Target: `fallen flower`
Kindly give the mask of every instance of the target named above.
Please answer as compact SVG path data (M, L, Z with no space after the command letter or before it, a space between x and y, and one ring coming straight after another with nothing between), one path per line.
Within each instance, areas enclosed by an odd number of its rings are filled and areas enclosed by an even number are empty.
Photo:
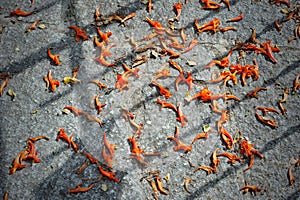
M109 179L115 181L113 182L119 183L120 181L119 179L115 177L115 172L110 172L106 171L99 165L98 164L98 168L101 174Z
M200 133L198 134L197 135L193 140L192 143L193 144L198 140L203 138L207 139L209 135L212 131L213 130L208 130L210 131Z
M266 192L266 189L251 185L246 184L246 185L240 188L240 191L244 191L242 192L245 193L250 192L250 193L255 195L259 192L265 190Z
M83 30L76 26L70 26L67 28L75 30L76 34L75 37L75 41L78 42L79 42L81 37L82 40L88 40L89 38Z
M256 155L260 157L261 158L263 158L263 155L257 150L253 147L253 144L249 143L247 140L243 139L242 139L239 145L240 145L240 153L245 155L249 158L250 158L248 167L243 171L245 171L251 169L253 165L254 161L254 156Z
M31 143L35 143L37 141L42 139L49 140L49 138L45 136L36 136L38 137L31 138L27 138L27 140L33 142Z
M137 68L132 69L134 68L130 68L124 63L122 63L123 69L125 70L125 74L129 74L130 73L134 75L138 78L140 77L138 73L140 70L141 69Z
M223 2L227 7L229 12L230 10L230 4L229 0L221 0L221 2Z
M82 183L79 184L75 187L77 188L73 188L69 189L69 193L82 193L86 192L90 190L94 187L94 183L92 183L87 187L81 187Z
M51 70L49 70L47 76L44 76L43 78L46 83L46 89L48 89L50 85L50 91L53 92L57 89L55 88L60 86L60 82L58 80L54 80L52 77L51 72Z
M152 0L148 0L147 11L149 14L153 8Z
M102 111L102 108L106 106L106 104L102 104L99 100L99 98L100 94L97 95L92 98L95 104L95 105L97 112L98 116Z
M157 103L161 105L160 110L162 110L162 108L169 108L177 113L177 109L176 106L171 103L168 102L160 99L161 98L157 98Z
M24 168L28 165L26 164L22 164L22 162L29 153L30 152L25 151L21 151L14 159L12 165L12 166L9 171L9 174L12 174L16 172L16 170L19 170Z
M177 78L175 82L175 89L178 90L178 84L182 83L180 82L186 83L189 87L188 93L189 92L192 90L194 78L193 78L191 73L189 71L187 74L187 78L184 77L184 72L182 71Z
M298 74L294 80L293 85L293 92L296 92L299 87L300 89L300 82L299 81L300 73L298 73Z
M29 12L25 12L20 8L19 8L15 10L10 12L10 16L19 16L26 17L34 13L34 11Z
M50 52L50 49L52 48L48 48L47 53L49 57L56 65L60 65L61 62L60 62L59 58L60 54L54 55Z
M244 17L243 13L242 15L241 13L240 15L234 18L228 20L225 22L237 22L243 19Z
M249 93L248 92L246 96L252 98L256 98L257 100L259 96L258 96L257 92L264 90L267 90L267 88L263 87L260 87L256 88L250 92Z
M279 24L278 20L277 18L274 22L274 24L278 32L280 32L283 26Z
M181 15L182 9L182 4L183 3L179 2L178 3L173 5L174 11L175 9L176 17L175 16L174 20L179 21L179 16Z
M94 15L95 21L99 21L102 15L99 10L100 10L101 6L98 6L95 10L95 11Z
M207 176L208 175L214 170L212 167L208 166L198 166L194 171L194 173L199 170L202 170L207 172Z
M129 111L123 106L120 106L120 107L122 110L122 116L125 120L126 122L130 119L128 118L133 119L135 118L135 115Z
M278 126L275 121L276 120L269 119L265 117L259 115L257 111L255 114L256 119L263 124L267 125L274 129L278 127Z
M156 183L154 180L147 178L146 179L147 181L150 185L152 189L152 195L155 200L158 200L157 194L159 193Z
M265 115L266 117L267 112L274 112L278 114L280 114L279 111L275 110L277 109L265 107L258 106L255 108L261 111L262 111L264 117Z
M109 32L105 33L100 30L100 27L97 27L97 31L103 42L104 40L105 43L109 43L109 38L112 34L112 32Z
M176 126L175 132L174 136L176 137L170 136L168 136L167 139L175 141L178 144L172 148L174 149L172 150L177 151L183 150L186 154L187 153L192 150L192 146L190 146L192 145L188 146L180 140L178 138L178 127Z
M201 7L201 9L206 10L218 10L221 6L217 3L213 1L209 0L201 0L201 2L205 4L205 5Z
M156 176L156 180L155 178L156 182L158 191L162 194L167 195L168 195L168 192L163 188L162 183L162 178L161 178L158 176Z
M144 125L142 123L138 124L130 118L128 119L131 125L136 128L136 130L134 136L135 137L139 138L141 136L143 128L144 128Z
M79 147L78 146L74 141L74 133L72 133L70 137L70 142L71 146L75 152L76 153L78 153Z
M216 148L213 152L211 156L212 165L213 171L215 174L217 171L217 167L220 162L220 161L217 156L217 151L221 148Z
M74 116L85 115L86 114L83 110L76 108L72 106L64 106L63 110L64 109L66 109L71 111L76 115Z
M185 179L184 186L185 190L189 193L191 193L188 187L188 185L192 180L192 179L188 177L184 177Z
M100 64L104 65L102 66L111 67L116 66L116 64L114 63L110 63L105 60L103 54L100 54L100 56L95 58L94 60Z
M196 18L194 22L194 26L195 25L197 30L199 34L204 32L207 31L213 31L211 32L215 33L217 32L220 25L220 22L218 18L215 18L209 22L203 25L199 25L198 23L198 19Z
M27 27L25 32L27 32L25 33L32 31L30 30L35 30L36 28L36 24L40 22L41 21L43 20L41 19L37 19L39 20L35 20L29 27Z
M151 81L153 82L151 83L159 88L159 91L160 95L166 96L164 97L167 98L167 99L171 97L172 95L166 87L165 89L162 85L155 81Z
M218 154L217 153L217 157L225 157L229 159L228 162L229 163L233 164L237 161L240 162L242 161L241 157L238 156L232 153L227 152L223 152Z
M225 98L225 95L224 94L214 95L213 94L209 89L205 86L201 91L193 96L189 99L188 100L189 102L197 98L198 98L203 101L205 102L208 101L216 100L221 98Z
M183 127L187 124L184 123L189 121L188 120L187 116L184 115L181 110L181 103L179 102L177 106L177 116L176 120L180 122L182 127Z
M230 63L229 59L233 51L231 50L233 49L231 49L226 57L225 57L220 60L214 60L212 61L207 65L202 68L206 69L210 69L212 66L217 65L222 68L224 68L228 67Z
M86 155L86 156L89 160L91 164L97 164L98 162L98 160L92 156L89 152L83 151L85 152L81 152L81 154Z
M107 86L99 81L97 80L92 80L88 82L96 84L99 88L101 90L107 88Z
M170 69L169 68L165 68L157 72L153 80L156 81L157 79L166 77L170 76Z
M7 78L4 80L5 81L1 83L0 88L0 97L1 97L3 93L3 89L7 86L9 81L9 77L5 77Z
M79 174L80 174L86 169L88 165L88 161L86 160L85 160L81 167L74 173Z
M59 132L56 138L57 141L61 139L65 140L68 144L69 148L71 144L71 141L68 135L65 133L64 128L60 128Z

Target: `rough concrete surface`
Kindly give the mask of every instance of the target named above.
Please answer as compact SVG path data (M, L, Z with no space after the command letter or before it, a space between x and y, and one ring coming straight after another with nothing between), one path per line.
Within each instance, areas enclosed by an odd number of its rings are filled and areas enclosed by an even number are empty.
M299 20L290 20L284 23L281 32L277 31L274 24L276 18L281 24L287 16L279 11L283 9L292 10L296 5L296 1L290 0L290 9L284 4L270 4L267 0L255 1L245 1L229 0L231 7L230 12L223 2L221 8L217 11L199 9L203 4L198 1L190 1L183 6L179 21L174 23L178 29L183 28L188 35L187 45L194 38L198 39L197 45L190 51L175 59L185 72L190 71L195 80L190 95L196 94L206 86L215 94L227 92L240 98L240 101L218 99L219 108L229 110L229 120L223 125L234 137L240 131L264 157L263 160L256 156L251 170L243 171L248 165L248 160L244 155L242 163L228 164L226 158L221 157L216 173L207 174L200 170L194 173L195 167L202 165L210 166L212 153L216 148L220 148L218 152L234 152L240 156L238 143L229 151L217 132L216 123L221 116L211 111L209 103L197 99L190 102L186 101L188 88L187 84L180 84L177 92L175 88L175 81L179 72L168 64L171 76L157 81L169 89L173 96L167 99L160 95L158 89L150 83L156 73L164 64L169 62L169 56L150 56L150 49L143 53L136 53L129 41L131 37L143 43L143 37L154 32L145 20L146 15L153 20L158 20L164 27L168 27L168 19L175 17L173 5L178 2L174 0L154 1L151 13L146 12L147 5L138 0L87 1L79 0L54 0L44 1L36 0L31 7L29 0L21 1L12 0L0 2L1 25L0 44L1 74L9 73L11 77L0 98L0 144L1 172L0 195L7 191L10 199L153 199L151 186L144 177L155 180L148 172L159 170L161 179L169 173L171 178L168 182L163 179L163 187L169 194L156 194L161 199L300 199L300 166L293 169L295 183L290 186L287 175L291 158L299 159L300 154L299 89L292 94L293 81L300 72L300 54L299 37L288 44L288 39L294 36L293 30L299 25ZM279 61L275 63L265 56L247 51L246 56L240 60L241 65L251 64L255 58L259 66L259 78L255 80L251 78L246 79L247 85L242 87L239 74L237 85L233 85L230 80L225 88L222 83L210 84L206 82L222 70L215 66L210 69L202 68L214 59L222 59L237 42L248 40L251 34L251 27L257 30L257 39L263 42L270 40L272 45L278 45L280 52L272 54ZM83 182L82 187L86 187L99 177L100 173L95 165L90 164L81 175L75 173L87 158L83 154L75 153L63 140L55 141L60 128L64 128L68 135L74 133L79 152L88 151L102 163L103 134L107 132L107 140L119 147L115 151L112 170L121 181L117 184L105 177L98 181L90 191L71 195L68 190ZM137 15L126 22L126 27L117 22L109 24L97 24L103 32L111 31L110 43L118 44L110 50L114 54L106 59L112 63L116 57L125 56L113 67L106 67L94 61L100 52L93 43L93 37L97 35L94 19L94 11L100 5L100 13L107 17L115 13L123 17L133 12ZM143 166L130 156L130 145L126 139L134 134L135 128L123 119L120 105L136 115L134 121L138 124L143 124L142 136L136 139L145 152L161 152L161 156L144 157L149 166ZM42 140L35 143L41 163L34 163L23 161L28 166L10 175L9 170L14 159L19 152L26 149L26 139L45 134L50 141ZM291 89L284 105L287 110L287 115L269 113L268 117L276 120L278 126L275 130L257 121L255 116L256 106L271 107L279 110L277 103L286 87ZM120 92L114 86L118 74L123 74L122 61L131 67L135 57L145 54L150 59L140 66L139 77L129 76L129 89ZM174 141L167 140L167 136L173 136L177 126L179 131L179 139L189 145L196 135L201 132L204 125L209 125L213 131L207 139L201 139L192 144L192 150L188 153L173 150ZM62 84L53 92L45 91L44 77L50 69L54 79L60 80L72 74L72 69L80 65L77 78L81 80L80 84L69 85ZM194 24L196 17L201 25L219 17L222 26L234 26L238 31L197 33ZM177 121L175 112L166 108L160 109L160 105L155 102L159 98L175 104L182 102L182 111L189 119L184 127ZM103 122L103 127L94 122L88 122L84 116L62 114L62 110L66 105L73 106L100 118ZM74 30L68 29L70 25L78 26L88 34L89 40L75 42ZM106 104L99 116L90 103L93 96L100 92L100 102ZM246 183L266 189L255 195L239 191ZM25 11L35 10L34 14L27 17L9 16L10 12L20 7ZM46 29L38 29L25 33L26 28L36 19L43 19L40 23L46 25ZM57 66L47 56L47 48L52 48L53 54L60 54L61 65ZM258 87L266 87L267 91L258 92L259 98L247 98L245 94ZM100 91L96 85L88 82L96 79L109 87ZM245 16L242 21L231 23L225 21L241 14ZM237 65L238 52L234 50L229 62ZM185 176L192 179L189 185L190 194L184 188ZM6 94L10 88L17 94L13 100ZM195 61L197 65L189 66L186 61ZM159 50L162 46L156 42ZM195 166L191 167L188 161Z

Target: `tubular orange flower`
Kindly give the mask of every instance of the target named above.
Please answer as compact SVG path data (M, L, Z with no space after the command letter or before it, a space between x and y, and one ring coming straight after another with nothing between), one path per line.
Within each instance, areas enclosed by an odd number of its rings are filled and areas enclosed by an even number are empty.
M61 62L60 62L59 58L60 54L54 55L50 52L50 49L52 48L48 48L47 53L49 57L56 65L60 65Z
M75 187L77 188L73 188L69 189L69 193L82 193L86 192L90 190L94 187L94 183L92 183L87 187L81 187L82 183L80 183L80 184Z
M57 141L61 139L65 140L68 144L69 148L71 144L71 141L68 135L65 133L64 128L60 128L59 132L56 139Z
M229 163L233 164L237 161L240 162L242 161L241 157L238 156L232 153L227 152L223 152L218 154L217 153L217 157L225 157L229 159L228 162Z
M182 112L181 107L181 103L179 102L177 106L177 119L176 117L177 121L178 121L180 122L182 127L183 127L187 124L184 123L189 121L188 120L187 116L185 116Z
M199 170L201 170L206 171L208 175L214 170L212 167L208 166L198 166L194 171L194 173Z
M248 95L245 96L253 98L251 97L253 97L257 99L258 99L259 95L258 97L257 91L258 92L262 90L267 90L267 88L263 87L260 87L256 88L250 92L246 94Z
M0 97L1 97L3 93L3 89L7 86L9 81L9 77L7 76L5 80L0 86Z
M43 78L46 83L46 88L47 90L50 85L50 91L53 92L57 89L55 88L60 86L60 82L58 80L54 80L52 77L51 72L51 70L49 70L47 76L44 76Z
M115 84L115 88L119 89L120 92L125 89L129 89L128 82L128 76L129 78L130 74L121 74L123 75L118 74L117 77L117 82Z
M163 188L162 183L162 178L161 178L158 176L156 176L156 177L155 181L156 179L157 188L159 191L161 193L165 195L168 195L168 192Z
M35 143L37 141L42 139L49 140L49 138L45 136L36 136L38 137L31 138L27 138L27 140L33 142L31 143Z
M174 149L172 150L177 151L183 150L186 154L187 153L192 150L192 146L190 146L192 145L188 146L180 140L178 138L178 128L176 125L175 136L176 137L170 136L168 136L167 139L175 141L178 144L172 148Z
M79 42L81 37L82 40L88 40L89 38L83 30L76 26L70 26L67 28L74 29L76 33L75 38L76 42Z
M177 112L177 110L176 106L171 103L168 102L160 99L161 98L157 98L157 103L160 104L161 104L160 110L162 110L162 108L169 108L174 111Z
M97 27L97 31L102 40L103 41L107 43L109 43L109 38L112 34L112 32L109 32L105 33L100 30L100 27Z
M176 17L175 16L174 20L179 21L179 16L181 15L182 9L182 4L183 3L179 2L178 3L173 5L174 11L175 9Z
M208 130L210 131L200 133L198 134L197 135L193 140L192 143L193 144L198 140L202 138L203 138L207 139L209 135L212 131L213 130Z
M243 19L244 17L243 13L242 15L241 13L240 15L234 18L228 20L225 22L237 22Z
M75 152L76 153L78 153L79 147L78 146L74 141L74 133L72 133L70 137L70 142L71 146Z
M264 190L266 190L266 189L255 186L250 185L246 184L246 185L240 188L240 191L243 191L245 193L249 192L255 195L258 194L256 193Z
M213 172L216 173L217 171L217 167L220 161L217 157L217 152L219 149L220 148L216 148L213 152L211 157L213 168Z
M34 11L29 12L25 12L20 8L19 8L15 10L10 13L10 16L19 16L26 17L34 13Z
M98 162L98 160L92 156L89 152L83 151L85 152L81 152L81 154L86 155L86 156L89 160L91 164L97 164Z
M41 19L37 19L39 20L35 20L29 27L27 27L25 32L30 32L31 30L35 30L36 28L36 24L40 22L41 21L43 20Z
M97 80L92 80L88 82L93 83L95 83L99 88L101 90L105 88L107 88L107 86L99 81Z
M167 98L167 99L171 97L173 95L169 92L170 91L162 86L162 85L155 81L151 81L153 82L151 83L159 88L159 91L160 95L166 96L164 97Z

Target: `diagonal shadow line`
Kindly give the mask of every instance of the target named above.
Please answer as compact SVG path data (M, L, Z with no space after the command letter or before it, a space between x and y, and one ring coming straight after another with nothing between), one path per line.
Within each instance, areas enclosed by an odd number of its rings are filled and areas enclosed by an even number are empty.
M192 194L189 197L185 198L187 200L197 198L202 195L202 193L206 192L209 188L214 187L217 183L218 185L218 180L223 179L231 175L237 170L242 168L242 166L238 166L240 167L234 167L229 169L224 172L222 176L210 181L203 186ZM297 125L292 127L291 127L279 137L267 143L261 151L262 154L274 148L282 139L290 136L294 134L296 134L296 130L300 131L300 124ZM296 194L297 195L299 191L297 191Z

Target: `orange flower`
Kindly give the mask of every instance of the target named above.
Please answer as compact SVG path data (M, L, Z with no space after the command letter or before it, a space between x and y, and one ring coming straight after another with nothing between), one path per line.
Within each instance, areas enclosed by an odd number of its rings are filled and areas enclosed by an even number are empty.
M187 153L192 150L192 146L190 146L192 145L188 146L180 140L178 138L178 128L177 126L175 132L174 136L176 137L170 136L168 136L167 139L175 141L178 144L172 148L174 149L172 150L177 151L183 150L186 154Z
M52 93L53 92L56 90L56 87L60 86L60 82L58 80L54 80L52 77L51 72L51 70L49 70L47 76L44 76L43 78L46 83L46 89L48 89L50 85L50 89Z
M54 55L50 52L50 49L52 48L48 48L47 53L49 57L56 65L60 65L61 62L60 62L59 58L60 54Z
M69 148L71 144L71 141L68 135L65 133L64 128L60 128L59 132L56 139L57 141L61 139L65 140L68 144Z
M26 17L34 13L34 11L29 12L25 12L21 10L23 9L19 8L15 10L10 13L10 16L19 16Z
M80 40L80 38L84 40L88 40L89 38L83 30L76 26L70 26L67 28L74 29L76 33L75 38L76 42L79 42Z
M167 97L167 99L171 97L172 95L167 88L165 88L160 84L157 82L153 80L152 83L154 85L158 87L159 89L160 96L161 95L165 96L166 99Z
M115 177L115 172L110 172L106 171L99 165L98 164L98 168L101 174L106 177L109 178L109 179L114 181L115 182L119 183L121 181L119 179Z
M75 187L77 188L73 188L69 189L69 193L81 193L86 192L90 190L94 187L94 183L92 183L87 187L81 187L82 183L80 183L80 184Z

